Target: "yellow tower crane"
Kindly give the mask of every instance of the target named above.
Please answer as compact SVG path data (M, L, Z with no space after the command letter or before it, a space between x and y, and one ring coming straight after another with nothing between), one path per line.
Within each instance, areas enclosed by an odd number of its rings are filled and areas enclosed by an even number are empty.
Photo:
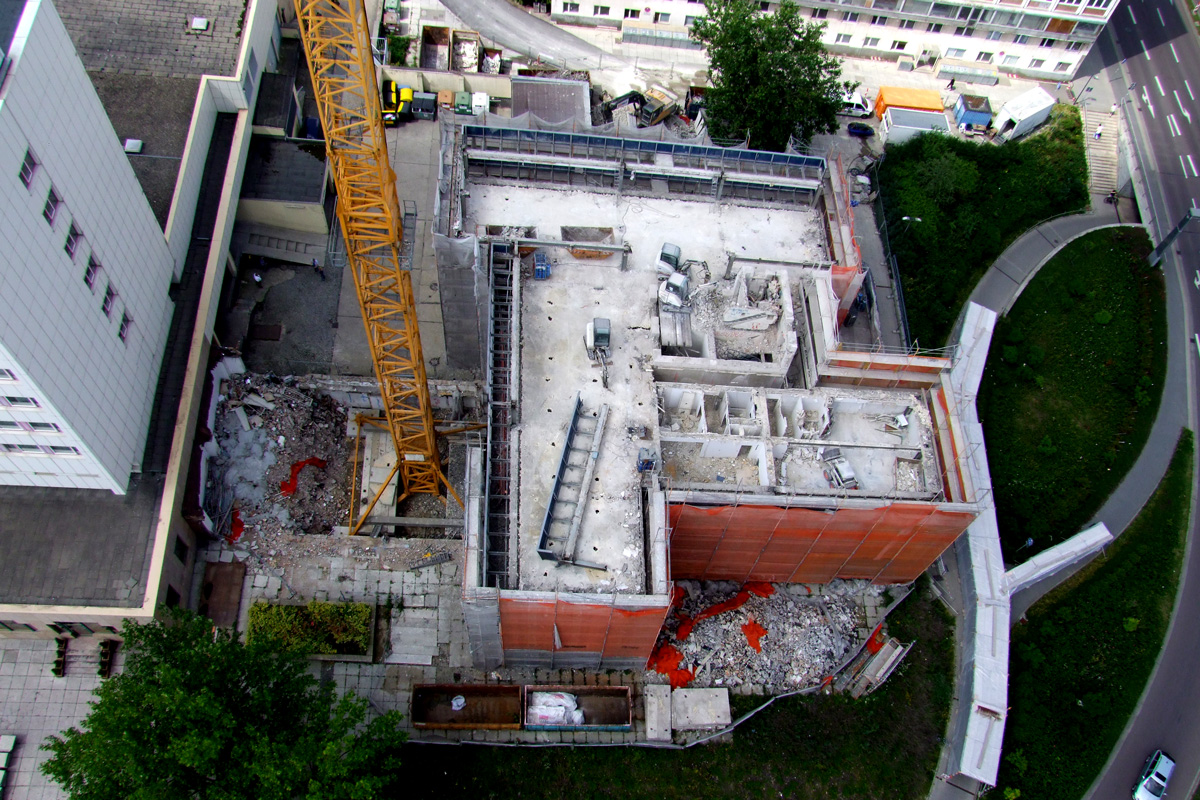
M385 424L394 440L397 462L387 480L352 524L351 533L357 533L373 507L398 472L402 498L417 493L439 493L441 483L458 499L441 469L410 274L401 267L399 250L402 234L394 174L389 163L367 20L362 0L295 0L298 22L325 137L328 159L338 195L337 214L344 238L382 400Z

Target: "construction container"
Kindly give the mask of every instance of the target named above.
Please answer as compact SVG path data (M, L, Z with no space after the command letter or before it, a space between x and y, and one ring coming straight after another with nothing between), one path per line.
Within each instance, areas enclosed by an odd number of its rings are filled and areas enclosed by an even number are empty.
M450 71L471 73L478 72L483 49L481 43L479 33L472 31L456 30L451 33Z
M534 280L545 280L551 277L552 270L551 263L548 256L542 252L536 252L534 255Z
M472 113L472 97L470 92L456 92L454 95L454 109L455 113L468 115Z
M525 708L528 709L532 693L566 693L574 696L578 707L583 713L583 722L577 725L569 724L531 724L526 719L525 730L607 731L631 731L633 724L631 689L627 686L580 686L548 685L544 686L528 685L525 689Z
M964 94L959 97L954 109L955 122L960 125L977 126L985 129L991 122L992 113L988 99L981 96Z
M412 695L411 714L414 727L418 729L472 729L517 730L521 728L523 709L522 687L510 685L450 685L414 685Z
M422 69L444 71L449 70L450 58L450 29L446 27L434 26L425 26L422 31L420 54L420 65Z
M437 103L440 108L446 110L453 111L455 104L455 92L451 90L439 90L437 93Z
M887 109L893 106L906 109L943 112L944 108L940 92L933 90L926 90L900 87L882 86L879 90L875 103L875 114L881 121Z

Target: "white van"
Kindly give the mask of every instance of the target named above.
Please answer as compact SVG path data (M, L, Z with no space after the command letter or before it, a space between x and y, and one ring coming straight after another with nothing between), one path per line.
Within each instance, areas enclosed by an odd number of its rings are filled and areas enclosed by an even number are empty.
M842 98L842 108L838 113L842 115L864 118L871 116L874 109L874 104L863 96L860 92L845 93Z

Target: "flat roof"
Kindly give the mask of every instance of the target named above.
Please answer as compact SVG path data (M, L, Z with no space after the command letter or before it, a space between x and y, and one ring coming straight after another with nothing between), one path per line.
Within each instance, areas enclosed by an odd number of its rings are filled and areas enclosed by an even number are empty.
M162 489L162 476L134 475L124 496L101 490L0 486L0 564L0 604L76 605L110 607L135 607L143 605Z
M521 476L518 503L519 588L523 590L644 593L646 584L641 479L636 469L639 448L654 446L658 402L651 365L660 348L657 331L658 255L664 242L679 244L684 260L704 262L713 281L724 281L725 266L731 255L775 261L820 261L825 259L823 222L818 211L803 208L771 209L709 202L639 197L623 198L609 193L472 183L465 229L480 233L522 230L532 239L562 241L604 236L612 244L628 243L630 252L594 259L578 257L565 247L543 246L540 250L553 261L549 280L532 278L532 256L526 256L521 287L520 342L520 423L517 427ZM576 395L581 399L584 416L592 419L607 404L608 415L574 554L576 559L606 566L606 571L543 560L537 550ZM585 326L596 317L611 320L612 356L607 390L584 347Z
M512 79L512 115L516 116L528 112L547 122L554 123L575 119L590 124L591 119L590 88L587 82L562 79L522 77Z
M241 198L287 201L295 203L308 202L319 202L323 199L326 173L325 147L323 142L305 143L281 140L256 134L251 141L241 192Z

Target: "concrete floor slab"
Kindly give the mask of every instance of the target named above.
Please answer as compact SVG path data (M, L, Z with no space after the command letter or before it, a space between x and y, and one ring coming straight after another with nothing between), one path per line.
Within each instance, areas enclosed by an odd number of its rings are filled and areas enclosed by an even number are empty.
M671 692L671 725L674 730L699 730L720 728L729 725L732 720L729 702L729 692L725 689L677 689Z

